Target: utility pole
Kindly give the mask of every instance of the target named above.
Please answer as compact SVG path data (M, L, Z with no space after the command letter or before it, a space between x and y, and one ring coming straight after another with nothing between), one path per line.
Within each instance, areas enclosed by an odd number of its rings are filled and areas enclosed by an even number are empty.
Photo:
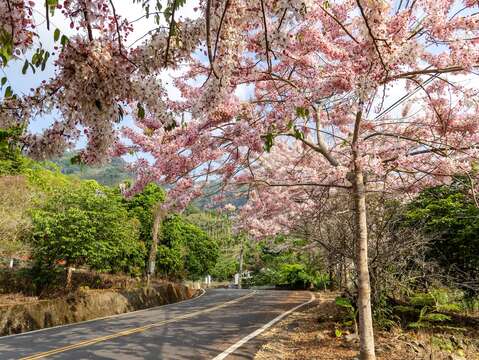
M242 287L242 282L243 264L243 260L244 246L244 242L242 236L241 239L240 247L239 264L239 271L238 288L241 289Z

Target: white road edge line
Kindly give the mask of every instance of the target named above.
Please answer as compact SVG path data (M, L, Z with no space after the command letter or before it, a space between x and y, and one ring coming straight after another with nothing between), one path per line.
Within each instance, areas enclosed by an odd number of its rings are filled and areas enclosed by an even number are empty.
M173 305L183 304L184 303L193 301L199 298L205 294L206 290L202 288L199 289L203 292L201 294L192 298L177 302L168 304L161 305L149 308L143 309L102 317L66 324L49 327L44 328L35 330L27 331L22 333L0 336L0 344L3 339L14 337L19 337L24 336L35 333L66 327L70 327L75 325L79 325L92 322L97 321L125 316L132 314L150 311L158 309L167 307Z
M222 360L224 359L235 351L240 347L250 340L256 337L288 315L302 307L309 304L315 300L315 295L311 292L311 297L309 301L303 303L281 314L260 328L246 336L212 359L213 360Z

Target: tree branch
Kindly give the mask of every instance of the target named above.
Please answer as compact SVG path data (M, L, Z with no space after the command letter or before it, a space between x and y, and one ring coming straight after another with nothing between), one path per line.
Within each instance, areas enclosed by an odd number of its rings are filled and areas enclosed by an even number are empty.
M320 8L337 23L343 30L356 44L360 44L359 42L347 29L335 16L330 13L321 5L319 5Z
M175 24L175 20L174 19L176 8L175 4L175 0L173 0L173 6L171 15L171 19L170 23L168 36L167 40L167 44L165 52L165 66L169 65L168 64L168 57L170 46L171 38L173 35L174 28Z
M268 68L268 72L271 73L272 71L272 67L271 60L269 56L269 50L268 31L267 26L265 9L264 4L264 0L261 0L261 6L263 22L264 32L266 51L266 57Z
M214 58L212 53L211 44L210 30L211 30L210 22L211 14L211 1L213 0L207 0L206 9L206 17L205 21L206 25L206 39L207 53L210 64L211 71L218 80L220 78L219 77L216 72L214 66Z
M85 1L83 1L83 13L86 24L88 36L89 41L92 42L93 40L93 35L88 11L86 5Z
M407 72L390 77L386 78L383 83L386 83L390 81L397 80L403 78L410 78L418 75L431 74L435 74L450 73L455 72L466 71L466 69L461 66L452 66L447 68L439 69L436 68L432 69L428 69L430 68L415 71ZM474 65L475 68L478 65Z
M332 156L328 150L323 147L319 145L317 145L303 138L299 138L294 134L288 133L284 134L284 135L295 138L301 141L301 142L322 155L327 159L330 164L336 167L339 166L339 162Z
M388 72L387 68L385 64L378 46L376 42L376 39L373 33L366 16L363 8L360 2L360 0L356 0L358 6L365 23L368 30L368 32L373 42L373 43L382 65L385 71Z
M270 183L269 181L263 180L254 180L253 184L256 183L261 184L272 187L292 187L311 186L316 187L337 188L341 188L348 189L352 186L347 185L333 184L328 184L312 182L296 183L290 184L292 183ZM240 185L251 184L251 182L246 182L248 183L237 183Z

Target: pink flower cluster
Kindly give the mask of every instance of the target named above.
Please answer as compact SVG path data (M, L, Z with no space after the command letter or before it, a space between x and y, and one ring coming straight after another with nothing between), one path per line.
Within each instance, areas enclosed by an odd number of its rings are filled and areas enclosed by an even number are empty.
M35 27L32 16L35 4L34 1L18 0L0 1L0 35L3 39L2 42L8 40L11 44L11 49L12 53L9 55L19 56L33 44L33 39L35 35L34 29ZM0 66L5 66L2 59L0 57Z

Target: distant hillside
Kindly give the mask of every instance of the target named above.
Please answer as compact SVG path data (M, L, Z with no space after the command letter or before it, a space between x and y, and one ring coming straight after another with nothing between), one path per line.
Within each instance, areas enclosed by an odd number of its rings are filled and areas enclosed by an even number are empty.
M216 182L212 182L207 185L205 191L204 189L205 194L194 201L193 205L201 209L216 209L224 207L227 204L233 204L237 208L242 207L247 201L247 197L243 189L239 189L236 193L229 191L225 192L223 201L215 202L212 199L212 197L220 192L221 183Z
M72 164L71 159L77 154L74 152L66 152L62 157L52 161L60 167L62 173L68 175L74 175L84 179L93 179L104 185L111 186L115 186L124 181L134 179L134 174L127 170L128 163L121 158L115 158L109 163L99 167L95 167L76 164ZM200 197L193 202L193 205L201 209L215 209L220 208L229 203L233 204L238 208L244 205L247 200L245 194L240 191L235 194L231 192L226 192L223 200L219 202L212 202L212 196L218 193L220 189L220 183L216 182L212 182L205 188L205 193L211 196L205 195Z
M129 179L133 179L134 175L126 169L128 163L121 158L114 158L108 163L99 167L95 167L77 164L72 164L71 159L77 154L74 152L66 152L62 157L52 161L61 168L61 172L68 175L75 175L83 179L92 179L97 181L102 184L109 186L115 186L124 181Z

